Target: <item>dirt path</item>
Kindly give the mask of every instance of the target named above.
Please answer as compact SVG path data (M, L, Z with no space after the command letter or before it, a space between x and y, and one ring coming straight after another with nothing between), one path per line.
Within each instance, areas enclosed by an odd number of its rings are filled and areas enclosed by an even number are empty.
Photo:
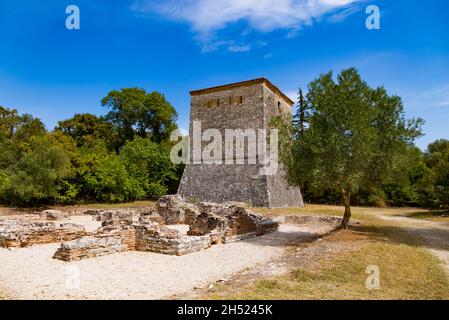
M387 214L383 211L375 211L373 214L386 221L392 222L398 226L403 230L424 240L425 246L428 250L439 258L443 263L449 274L449 228L444 224L439 222L427 220L416 219L402 216L398 216Z
M209 249L180 257L140 252L129 252L85 260L75 263L65 263L51 258L59 244L51 244L13 250L0 249L0 282L15 298L24 299L159 299L176 296L181 297L195 288L207 285L246 269L254 268L282 255L289 244L301 242L328 232L334 228L329 224L318 223L306 226L283 224L277 232L259 237L224 245L215 245ZM74 288L73 277L79 272L79 288Z

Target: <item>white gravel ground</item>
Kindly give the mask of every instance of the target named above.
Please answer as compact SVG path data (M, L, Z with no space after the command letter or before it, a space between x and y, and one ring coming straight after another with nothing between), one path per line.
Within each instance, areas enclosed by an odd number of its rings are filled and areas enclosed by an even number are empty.
M282 254L288 242L299 240L313 233L323 233L329 231L331 227L314 229L306 226L282 225L277 232L259 237L225 245L216 245L206 250L179 257L143 252L128 252L70 263L54 260L52 256L60 244L50 244L12 250L0 248L0 282L15 298L22 299L161 299L174 295L181 296L196 287L203 286L229 276L244 269L254 267ZM97 225L91 222L90 217L71 217L72 222L89 224L89 228L94 229ZM79 270L79 289L76 280L77 270Z

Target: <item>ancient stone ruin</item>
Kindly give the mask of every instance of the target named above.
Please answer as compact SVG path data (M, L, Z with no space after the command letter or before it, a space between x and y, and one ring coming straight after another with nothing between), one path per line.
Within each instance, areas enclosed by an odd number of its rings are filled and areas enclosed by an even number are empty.
M62 211L58 210L46 210L40 213L40 217L47 220L60 220L68 218L69 216L68 214Z
M254 213L247 209L245 204L237 203L230 203L220 204L203 202L195 204L187 203L178 195L171 195L160 198L156 206L138 214L116 211L98 213L95 217L102 222L102 227L94 233L82 238L62 244L55 254L54 258L66 261L70 261L99 256L131 250L151 252L174 255L182 255L205 249L216 243L226 243L260 235L277 230L278 226L277 222ZM169 227L174 224L186 224L190 227L186 235L173 228Z
M84 227L73 224L57 224L53 222L29 222L17 220L4 220L0 222L0 247L14 248L23 247L34 245L73 240L82 237L86 234Z
M7 247L22 247L30 245L57 242L63 242L54 254L54 258L65 261L74 261L128 251L137 251L152 252L179 256L209 248L211 245L235 241L257 236L277 230L278 226L277 222L252 212L242 203L227 203L221 204L202 202L194 204L185 202L179 195L171 195L160 198L155 208L148 208L141 210L90 211L85 213L93 216L93 219L101 222L101 227L92 232L86 232L83 226L72 224L57 224L53 222L27 222L12 220L0 221L0 246ZM174 225L185 224L188 229L187 233L182 233ZM53 215L49 217L48 212L40 216L49 219L54 219Z
M190 147L190 160L186 165L178 192L184 198L199 201L209 201L221 203L228 201L238 201L248 203L257 207L285 207L289 206L300 207L304 205L300 189L289 185L285 178L285 171L281 165L270 174L263 174L266 161L270 156L262 157L260 147L254 140L250 141L251 132L269 131L271 127L271 122L274 117L281 116L291 122L293 101L268 80L264 78L260 78L190 92L191 98L189 139ZM232 155L220 154L217 158L218 162L211 163L202 159L195 159L195 153L199 154L210 143L201 139L206 131L211 129L220 133L221 137L225 140L229 130L240 130L241 135L234 131L229 141L222 141L222 148L213 151L218 153L222 153L228 143L232 146ZM243 146L243 151L239 153L236 146ZM249 152L257 148L257 153ZM197 150L200 145L202 150ZM214 135L214 144L216 139Z

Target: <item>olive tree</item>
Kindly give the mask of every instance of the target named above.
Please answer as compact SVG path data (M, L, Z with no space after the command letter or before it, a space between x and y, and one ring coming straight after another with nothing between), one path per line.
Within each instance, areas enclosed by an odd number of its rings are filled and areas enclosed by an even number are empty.
M383 87L372 88L362 79L355 67L341 71L335 82L332 72L321 75L309 84L307 98L310 113L307 126L303 128L302 134L297 134L295 125L281 132L285 133L281 145L281 158L287 169L287 177L290 183L317 189L333 189L339 192L345 209L342 225L343 230L347 228L351 215L351 195L363 185L380 185L394 170L395 161L414 140L421 135L422 119L405 119L401 97L389 95Z

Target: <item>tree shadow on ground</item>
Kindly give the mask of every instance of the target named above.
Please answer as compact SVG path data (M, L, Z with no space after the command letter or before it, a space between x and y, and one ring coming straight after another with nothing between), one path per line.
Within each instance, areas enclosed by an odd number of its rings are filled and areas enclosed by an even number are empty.
M278 231L255 237L244 239L240 241L246 243L251 244L257 246L284 247L291 246L295 246L309 242L313 241L325 235L306 231L296 230L287 231L283 230L278 230Z
M404 244L416 247L420 247L428 249L443 250L449 250L449 229L422 227L392 226L394 225L360 225L356 226L353 226L352 230L365 234L374 240L397 244Z
M422 211L412 212L405 214L397 215L395 216L399 216L411 218L447 218L449 222L449 211L447 210L429 210L427 211Z

